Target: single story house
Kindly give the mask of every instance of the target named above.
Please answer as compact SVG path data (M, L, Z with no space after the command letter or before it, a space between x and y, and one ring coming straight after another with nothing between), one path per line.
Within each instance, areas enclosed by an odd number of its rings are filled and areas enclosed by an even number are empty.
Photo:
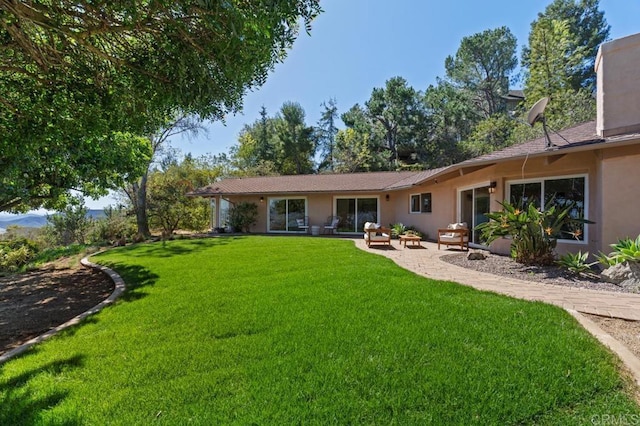
M328 174L226 179L197 190L192 194L212 198L219 207L226 203L253 202L258 205L258 220L253 232L301 233L307 231L298 226L297 219L308 217L310 226L322 226L329 216L339 216L337 234L361 234L364 222L376 222L387 225L399 222L414 226L434 239L438 230L453 222L468 222L470 229L487 220L485 213L500 210L500 201L524 199L542 204L551 196L575 202L585 218L594 223L583 226L577 239L558 241L559 253L582 251L609 251L609 245L624 237L634 237L640 234L640 33L606 43L600 47L596 61L597 81L597 119L555 133L549 132L551 144L543 137L453 165L433 170L344 174ZM490 249L505 253L509 241L498 241ZM214 220L217 226L221 225L223 209L217 207ZM473 244L483 246L479 235L473 231L469 237Z

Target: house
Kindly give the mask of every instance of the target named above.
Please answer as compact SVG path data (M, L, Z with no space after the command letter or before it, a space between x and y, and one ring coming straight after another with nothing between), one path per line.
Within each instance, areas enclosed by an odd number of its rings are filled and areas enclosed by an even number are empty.
M634 237L640 234L640 119L640 34L602 44L595 63L598 77L597 119L549 135L549 141L543 137L443 168L418 172L392 172L266 177L226 179L198 190L192 194L212 198L217 205L246 201L258 204L258 220L254 232L302 233L295 220L308 215L310 226L321 226L329 216L339 216L338 234L354 234L362 232L364 222L370 221L388 224L400 222L414 226L432 237L447 223L465 221L473 228L487 219L484 213L499 210L501 201L522 199L544 205L549 198L574 201L581 215L593 222L579 230L577 238L558 241L558 252L608 251L609 245L624 237ZM508 250L509 241L499 240L490 249L501 253ZM478 233L472 231L470 237L473 244L483 246ZM215 223L220 226L223 211L219 208L216 212Z

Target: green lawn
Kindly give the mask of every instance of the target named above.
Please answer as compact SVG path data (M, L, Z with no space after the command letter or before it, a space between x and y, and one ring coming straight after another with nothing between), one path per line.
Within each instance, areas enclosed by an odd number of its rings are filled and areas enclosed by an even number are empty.
M428 280L401 269L386 258L358 250L351 241L319 238L250 236L168 242L122 248L92 258L117 270L132 289L114 306L0 368L0 424L254 424L588 424L604 415L614 418L638 418L640 409L628 394L614 358L564 311L544 304L519 301L450 283Z

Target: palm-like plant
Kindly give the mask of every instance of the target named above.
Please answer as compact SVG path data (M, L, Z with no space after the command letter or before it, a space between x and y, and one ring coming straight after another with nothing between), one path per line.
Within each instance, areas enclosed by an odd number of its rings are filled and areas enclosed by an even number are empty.
M489 244L499 238L508 236L512 238L511 249L511 255L516 261L526 264L548 265L553 263L555 259L554 251L558 238L564 234L568 234L577 239L581 234L581 229L575 225L582 223L591 223L586 220L571 217L570 212L574 207L573 202L559 207L550 202L544 210L539 209L532 203L522 210L509 202L500 203L503 208L502 211L487 214L489 221L477 226L476 230L480 231L483 239ZM565 231L571 227L574 231Z

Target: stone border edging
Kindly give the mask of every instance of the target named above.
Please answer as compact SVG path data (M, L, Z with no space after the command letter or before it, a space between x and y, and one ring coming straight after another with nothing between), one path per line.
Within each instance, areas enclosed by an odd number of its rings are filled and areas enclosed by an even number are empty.
M0 356L0 365L13 358L23 353L36 344L46 340L63 330L79 323L85 318L98 312L107 306L115 302L126 289L126 285L123 279L113 270L104 266L93 263L88 260L91 254L81 259L80 263L86 267L99 270L107 275L115 283L115 288L111 295L97 305L82 313L62 324L48 331L41 335L31 339L23 344L1 355ZM105 250L93 254L101 253Z
M593 321L583 315L579 311L568 309L564 309L569 313L592 335L599 341L617 355L622 362L629 370L634 378L637 386L640 387L640 359L628 349L625 345L603 330Z

